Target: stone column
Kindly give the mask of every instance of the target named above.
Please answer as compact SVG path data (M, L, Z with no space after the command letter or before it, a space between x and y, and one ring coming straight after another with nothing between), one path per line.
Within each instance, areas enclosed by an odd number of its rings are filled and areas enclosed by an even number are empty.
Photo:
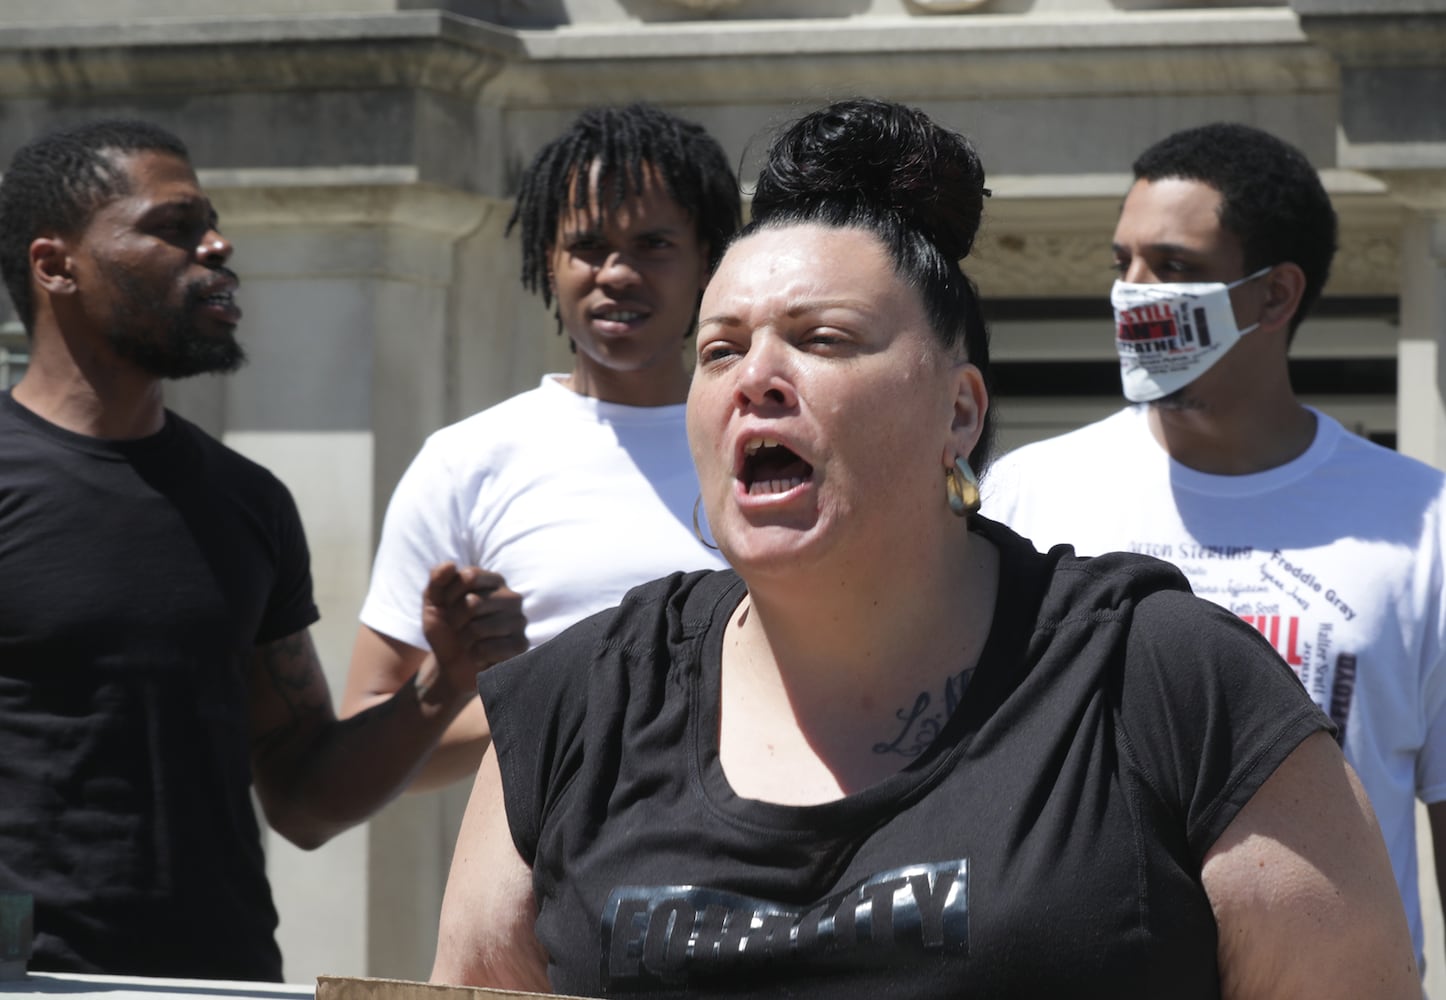
M391 491L427 433L535 385L543 371L565 371L572 365L566 342L554 334L554 323L539 302L520 288L518 239L503 235L511 203L489 202L482 222L453 245L448 338L439 356L426 360L412 357L412 327L394 329L385 348L393 370L411 370L402 380L411 386L412 403L396 393L386 413L378 410L374 426L376 463L373 526L378 530ZM367 827L365 963L351 967L375 976L425 980L431 969L442 897L457 832L472 782L466 780L439 792L405 795L371 820ZM444 383L445 404L438 410L426 396L433 379ZM394 393L398 378L379 372L375 380L378 394ZM354 608L347 626L354 631L356 623ZM440 360L445 368L426 369Z
M1398 451L1439 468L1446 468L1446 329L1446 169L1435 171L1425 189L1402 174L1393 178L1392 193L1411 206L1402 230L1400 277L1400 331L1397 396ZM1443 948L1443 917L1434 856L1432 833L1425 807L1417 802L1416 819L1420 878L1419 885L1425 949L1425 988L1428 996L1446 996L1446 952ZM1439 189L1436 198L1422 197L1432 186Z
M1414 212L1404 228L1402 239L1401 291L1401 323L1398 386L1398 449L1403 453L1446 469L1446 354L1441 349L1446 336L1446 205L1442 211Z
M1443 404L1443 361L1440 348L1446 337L1446 295L1443 291L1442 267L1446 254L1446 119L1440 114L1440 101L1419 99L1446 90L1446 0L1291 0L1306 36L1335 58L1340 67L1339 166L1369 172L1387 182L1391 196L1410 211L1402 233L1400 376L1398 390L1400 451L1439 466L1446 463L1446 408Z
M1339 166L1371 173L1387 183L1391 197L1409 210L1402 231L1400 287L1401 325L1398 361L1398 447L1404 454L1446 468L1446 360L1442 350L1446 337L1446 144L1446 119L1441 113L1439 100L1422 98L1446 91L1446 0L1290 0L1308 39L1330 54L1340 67ZM1421 866L1421 894L1426 956L1426 990L1431 996L1446 994L1446 956L1442 950L1443 932L1429 827L1424 807L1417 806L1417 837Z
M503 395L515 384L509 367L462 379L457 359L477 354L476 340L507 343L516 325L477 315L475 302L515 298L489 286L484 270L502 272L509 249L499 237L504 205L477 195L411 183L409 173L354 171L322 176L302 171L220 171L201 177L237 250L233 263L242 277L243 341L252 360L230 380L199 383L176 402L191 403L228 444L267 466L287 484L298 501L310 545L315 592L323 619L311 629L335 699L343 688L382 511L396 479L427 433L459 415L459 385L481 379ZM452 836L438 801L392 807L372 824L348 832L314 853L303 853L272 832L268 836L268 866L281 919L279 935L289 981L308 981L322 973L392 972L426 976L442 881L428 872L446 869ZM396 954L413 927L422 943Z

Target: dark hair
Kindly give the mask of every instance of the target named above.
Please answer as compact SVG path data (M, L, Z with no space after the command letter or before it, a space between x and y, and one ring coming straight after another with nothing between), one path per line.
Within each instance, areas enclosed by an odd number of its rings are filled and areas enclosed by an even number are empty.
M900 276L919 291L930 326L946 349L962 347L990 387L989 337L975 287L958 264L970 253L981 222L985 173L977 152L967 138L932 121L923 112L895 103L870 99L851 99L833 103L794 122L773 139L752 200L752 221L742 234L801 223L868 230L882 242ZM992 411L986 411L981 435L968 460L977 472L987 465L993 437Z
M1220 225L1239 239L1243 250L1245 275L1286 261L1302 268L1306 281L1301 301L1290 323L1290 337L1322 293L1337 246L1337 218L1319 175L1300 150L1267 132L1238 123L1216 123L1176 132L1150 147L1137 158L1133 166L1136 180L1183 179L1205 183L1221 194Z
M165 129L145 121L112 119L95 121L44 135L18 150L0 181L0 270L19 317L28 333L33 332L34 304L30 282L29 246L43 234L76 235L87 225L98 207L129 192L129 177L116 155L155 150L189 161L189 153L182 141Z
M554 243L563 207L585 211L590 205L589 168L595 160L599 165L599 202L613 209L644 188L644 167L651 167L661 177L671 198L694 220L698 239L708 246L710 269L715 267L741 220L740 195L736 177L720 145L700 126L641 102L621 108L606 107L584 110L566 132L543 147L523 174L516 205L505 230L509 233L520 222L522 233L522 283L526 289L542 294L544 304L552 304L547 280L547 256ZM606 202L601 195L605 187L609 196Z

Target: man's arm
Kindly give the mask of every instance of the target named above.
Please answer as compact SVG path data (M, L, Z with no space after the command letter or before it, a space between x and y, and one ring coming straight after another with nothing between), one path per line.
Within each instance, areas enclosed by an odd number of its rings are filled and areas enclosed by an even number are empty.
M1363 790L1328 734L1316 733L1295 749L1235 817L1205 858L1201 879L1216 916L1219 933L1219 961L1223 1000L1270 1000L1285 997L1310 997L1319 1000L1419 1000L1421 993L1413 946L1383 841Z
M1433 853L1439 899L1443 909L1446 909L1446 802L1428 803L1427 810L1432 835Z
M345 719L385 702L416 676L429 653L425 651L361 625L354 644L346 686L339 713ZM414 777L407 790L417 792L445 787L467 776L475 776L478 765L490 741L490 733L475 693L466 703Z
M254 779L258 797L270 825L297 845L310 850L370 815L401 791L465 702L440 690L426 691L406 684L389 699L346 721L338 721L332 709L329 688L308 632L304 631L257 647L251 661L249 699Z
M443 787L475 773L490 740L490 731L475 695L475 674L526 649L525 625L520 596L508 588L500 575L475 568L459 569L449 563L433 568L428 590L436 595L436 603L424 605L423 630L441 653L432 664L454 663L459 685L465 679L464 705L413 779L408 790L419 791ZM341 706L343 719L385 702L408 683L430 683L423 670L428 660L428 652L363 625L358 629ZM440 621L438 607L451 607L455 621Z
M310 849L369 816L406 787L448 727L475 695L476 650L514 650L523 640L520 598L478 598L475 575L447 566L435 569L422 600L425 633L439 655L424 654L416 671L388 697L340 722L332 709L329 689L308 631L258 646L252 657L248 694L255 785L269 824L299 846Z

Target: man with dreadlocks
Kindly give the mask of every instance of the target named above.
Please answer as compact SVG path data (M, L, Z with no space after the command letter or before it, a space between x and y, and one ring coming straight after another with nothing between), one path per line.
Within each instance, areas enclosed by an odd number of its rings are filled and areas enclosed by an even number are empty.
M701 291L740 220L739 187L722 149L702 128L651 106L585 110L568 131L544 147L526 170L509 228L522 227L522 284L552 306L575 354L571 372L543 376L540 386L432 434L403 477L390 501L354 651L342 714L359 712L410 683L431 689L432 696L470 700L419 777L418 787L434 787L474 772L488 739L487 723L471 687L438 693L436 671L420 671L429 644L419 596L427 584L467 591L466 649L437 651L443 660L467 654L479 671L546 640L581 618L615 604L631 586L675 571L723 565L695 533L693 508L699 494L685 435L684 405L689 379L681 348L693 329ZM526 617L525 634L516 622L519 594Z

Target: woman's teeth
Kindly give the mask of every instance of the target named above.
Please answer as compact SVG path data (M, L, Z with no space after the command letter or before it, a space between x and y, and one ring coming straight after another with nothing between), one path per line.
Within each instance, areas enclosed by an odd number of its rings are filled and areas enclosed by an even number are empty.
M747 491L749 495L765 495L782 494L802 484L806 480L801 476L794 477L755 481L750 484Z

